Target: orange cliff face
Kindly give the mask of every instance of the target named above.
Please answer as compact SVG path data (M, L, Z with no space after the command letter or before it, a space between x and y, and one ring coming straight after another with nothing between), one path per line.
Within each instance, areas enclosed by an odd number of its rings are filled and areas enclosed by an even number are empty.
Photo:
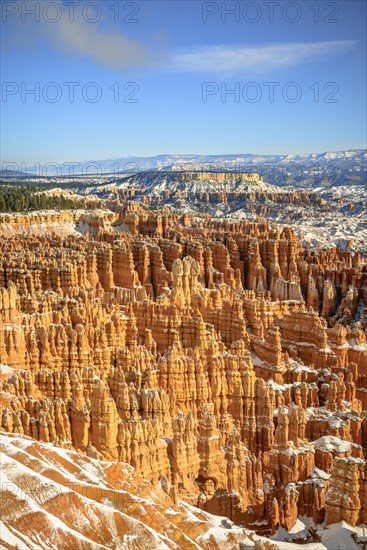
M225 222L217 219L143 210L136 202L117 214L98 212L46 221L53 224L51 234L46 235L39 212L30 232L26 215L19 221L8 214L0 231L0 349L1 427L4 432L20 434L76 451L89 458L129 463L138 474L154 484L164 483L173 502L178 498L207 512L223 515L267 534L281 525L290 530L299 515L307 515L320 523L325 517L359 524L366 514L365 493L360 481L366 473L363 449L367 447L367 345L366 341L367 301L367 266L365 258L336 250L313 252L305 250L291 229L276 230L267 223ZM328 496L342 477L355 479L354 492L360 494L352 514ZM352 472L349 459L357 464Z

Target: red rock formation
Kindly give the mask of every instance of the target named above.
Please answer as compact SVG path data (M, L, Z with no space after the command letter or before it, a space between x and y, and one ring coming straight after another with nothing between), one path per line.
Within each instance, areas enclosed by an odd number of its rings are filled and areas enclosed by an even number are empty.
M331 472L330 480L325 502L326 506L326 524L336 523L340 521L345 521L353 526L365 522L367 505L366 498L366 462L360 459L346 458L337 458L334 462Z
M269 534L280 525L290 529L299 514L306 514L321 522L332 501L324 495L339 474L333 469L340 459L363 460L363 448L367 448L367 408L366 263L362 257L339 251L305 251L291 229L271 229L267 223L227 222L216 219L146 210L132 202L115 214L90 213L85 218L57 217L57 224L89 224L84 236L68 229L47 237L33 225L43 221L38 213L27 239L13 231L0 238L0 359L1 421L2 430L26 435L70 449L93 458L126 462L153 484L160 483L174 499L181 498L205 510L225 515ZM347 516L357 523L363 515L366 490L361 468L353 490L362 503ZM4 223L14 228L15 220L9 215ZM25 215L22 227L30 222ZM358 309L358 322L352 322Z

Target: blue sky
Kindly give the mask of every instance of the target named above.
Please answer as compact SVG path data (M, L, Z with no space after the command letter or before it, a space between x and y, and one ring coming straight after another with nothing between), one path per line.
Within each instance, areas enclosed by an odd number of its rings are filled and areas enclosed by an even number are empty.
M268 154L303 153L366 147L366 3L362 1L312 1L202 2L197 0L173 1L59 1L27 2L2 1L2 54L1 141L3 162L46 163L174 153L221 154L240 153Z

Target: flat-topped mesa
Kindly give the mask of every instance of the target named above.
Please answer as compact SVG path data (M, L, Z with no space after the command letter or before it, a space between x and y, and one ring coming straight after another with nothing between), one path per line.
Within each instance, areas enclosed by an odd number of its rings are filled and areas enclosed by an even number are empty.
M237 172L223 171L184 171L180 172L178 171L169 173L175 180L180 181L189 181L193 180L206 181L206 180L218 182L220 183L228 181L238 181L245 180L243 181L253 182L264 181L263 177L256 173Z

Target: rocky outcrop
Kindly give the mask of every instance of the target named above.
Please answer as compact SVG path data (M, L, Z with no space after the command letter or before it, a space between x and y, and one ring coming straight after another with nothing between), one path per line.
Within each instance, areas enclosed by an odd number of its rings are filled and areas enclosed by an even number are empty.
M353 526L365 522L367 515L366 486L366 472L367 474L366 462L360 459L347 457L349 458L336 458L333 463L329 485L325 500L326 510L326 524L336 523L340 521L345 521Z
M84 234L32 232L25 238L21 232L0 236L0 351L1 427L5 432L20 434L76 451L85 457L128 463L149 482L164 486L175 502L179 497L207 512L224 515L268 534L281 525L290 530L299 514L311 515L318 523L331 511L331 499L325 495L337 478L336 466L341 459L363 461L367 441L366 398L367 362L366 325L366 262L361 256L339 251L308 252L290 229L271 228L267 223L227 222L213 218L149 211L133 202L116 213L89 213ZM365 486L358 480L361 505L349 518L357 523L364 513ZM42 213L37 214L36 225L42 223Z

